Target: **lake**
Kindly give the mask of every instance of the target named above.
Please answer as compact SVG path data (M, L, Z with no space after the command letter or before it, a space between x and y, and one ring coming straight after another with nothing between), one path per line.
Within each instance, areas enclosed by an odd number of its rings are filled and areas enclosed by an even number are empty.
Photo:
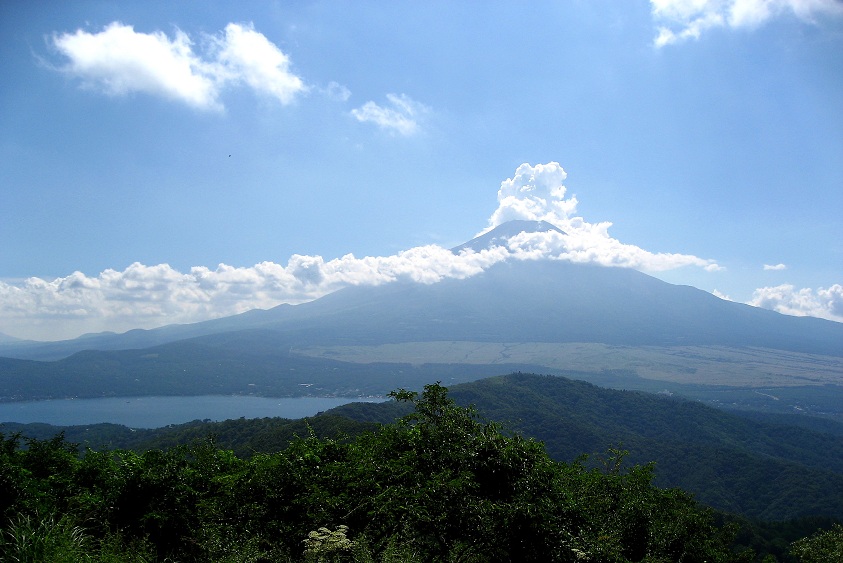
M135 428L155 428L197 420L209 419L216 421L241 418L281 417L294 419L311 416L334 407L352 402L381 402L382 398L335 397L312 397L272 398L249 396L148 396L144 397L119 397L88 399L63 399L0 403L0 422L13 422L24 423L39 422L62 426L92 424L104 422L119 424Z

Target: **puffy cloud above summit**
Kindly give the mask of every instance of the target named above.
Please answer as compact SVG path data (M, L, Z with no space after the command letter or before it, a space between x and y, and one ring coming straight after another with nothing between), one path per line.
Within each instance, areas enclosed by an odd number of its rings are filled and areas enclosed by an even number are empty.
M564 259L576 262L590 262L610 266L629 267L652 271L662 271L687 266L699 266L710 272L722 269L714 260L700 258L692 255L673 253L652 253L637 246L623 243L608 234L611 222L590 223L576 214L578 200L573 195L566 199L567 189L563 183L567 177L565 170L556 162L532 166L526 163L519 166L513 177L502 182L498 194L498 207L491 215L487 231L507 221L517 219L546 221L560 228L566 235L551 231L540 233L524 233L510 240L509 247L515 257Z
M193 48L198 45L183 31L176 29L172 38L160 31L148 33L139 32L129 25L114 21L97 34L79 29L73 33L55 34L51 39L52 46L69 61L58 69L69 75L79 78L86 87L102 91L110 95L122 95L138 92L170 98L202 110L221 110L223 106L219 99L221 89L225 86L243 84L284 104L292 102L295 97L307 89L302 80L291 71L289 57L250 24L229 23L220 35L200 37L199 45L203 48L199 53Z
M706 30L719 27L738 28L752 28L762 25L773 18L791 14L804 21L811 22L824 15L843 16L843 4L838 0L651 0L652 14L659 26L654 44L659 47L693 38L697 39Z
M497 196L499 204L489 220L489 229L514 219L543 220L560 227L576 211L577 201L575 196L565 200L567 190L563 183L567 177L565 170L556 162L534 166L524 163L518 167L513 177L502 182Z

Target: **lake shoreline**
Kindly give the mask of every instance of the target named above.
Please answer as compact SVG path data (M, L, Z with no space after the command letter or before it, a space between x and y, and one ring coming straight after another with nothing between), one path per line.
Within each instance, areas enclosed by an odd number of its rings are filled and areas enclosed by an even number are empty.
M216 421L239 418L305 418L335 407L353 402L382 402L386 397L358 396L329 396L267 397L252 395L194 395L168 396L138 396L87 398L71 398L5 402L0 404L0 423L9 422L26 424L31 423L41 423L64 426L110 423L136 428L155 428L199 420L209 420Z

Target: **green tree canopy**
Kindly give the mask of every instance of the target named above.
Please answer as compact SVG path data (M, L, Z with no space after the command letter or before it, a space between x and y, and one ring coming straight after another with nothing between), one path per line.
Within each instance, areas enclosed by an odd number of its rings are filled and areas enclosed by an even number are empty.
M0 555L9 559L27 530L44 529L64 540L51 543L55 551L72 544L77 561L81 549L91 561L122 560L236 561L285 560L338 561L486 561L713 562L748 561L747 556L732 553L730 532L715 525L711 512L681 490L653 487L651 466L624 467L624 452L612 450L601 463L561 463L550 459L541 443L504 431L498 424L481 419L473 408L458 407L441 384L428 385L421 394L398 390L391 398L412 404L412 412L397 422L350 437L320 438L314 433L296 439L285 449L244 459L206 439L188 446L138 453L116 450L76 455L76 447L59 436L48 441L30 441L22 448L18 437L4 438L0 452L0 477L13 494L3 496Z

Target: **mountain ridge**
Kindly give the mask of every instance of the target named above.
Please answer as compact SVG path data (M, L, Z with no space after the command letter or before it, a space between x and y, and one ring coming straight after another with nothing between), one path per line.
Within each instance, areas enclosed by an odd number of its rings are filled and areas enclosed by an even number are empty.
M189 324L176 324L148 330L136 329L120 334L92 334L72 340L50 343L24 342L0 343L0 356L22 359L55 360L85 349L109 350L143 348L184 339L244 329L273 329L289 334L298 330L304 340L368 343L378 340L430 341L432 332L438 332L437 340L602 342L607 344L654 345L722 344L732 346L750 346L843 356L843 324L810 317L795 317L724 300L691 286L673 285L635 270L557 260L524 260L508 259L491 266L479 274L463 279L447 278L431 285L402 280L375 286L351 286L299 305L284 304L265 310L257 309L236 315ZM457 252L468 249L478 251L522 233L563 231L544 221L509 221L451 250ZM329 318L336 326L324 327ZM390 323L387 330L377 323Z

